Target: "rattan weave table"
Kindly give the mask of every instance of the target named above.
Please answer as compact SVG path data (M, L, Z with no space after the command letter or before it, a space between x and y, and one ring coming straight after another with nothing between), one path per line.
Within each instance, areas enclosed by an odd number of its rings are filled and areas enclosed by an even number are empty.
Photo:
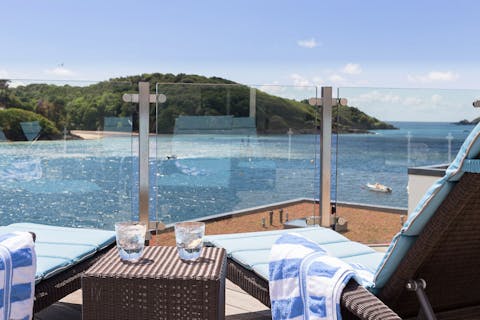
M82 279L83 303L83 319L182 319L225 319L225 291L226 257L225 250L217 248L203 248L199 260L192 262L185 262L179 259L175 247L156 246L146 247L141 260L136 263L127 263L121 261L115 247L86 272Z

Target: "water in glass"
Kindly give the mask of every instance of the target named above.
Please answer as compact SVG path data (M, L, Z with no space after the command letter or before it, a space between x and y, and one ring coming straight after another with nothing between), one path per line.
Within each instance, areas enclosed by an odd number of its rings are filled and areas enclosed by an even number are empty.
M203 238L205 230L205 224L201 222L183 222L175 224L175 232L177 249L180 257L180 259L192 261L198 259L200 255L203 244Z
M135 262L139 260L143 252L145 240L146 226L144 223L136 222L120 222L115 224L117 246L118 250L121 260Z

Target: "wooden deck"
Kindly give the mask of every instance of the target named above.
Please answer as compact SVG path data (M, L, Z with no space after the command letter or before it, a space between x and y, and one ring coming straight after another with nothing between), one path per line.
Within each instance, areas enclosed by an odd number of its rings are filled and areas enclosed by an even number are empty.
M263 320L271 319L270 310L251 296L247 294L237 286L227 280L226 289L226 320L252 320L254 319ZM81 290L78 290L52 306L36 314L34 318L36 320L63 320L67 319L72 320L81 320L82 296Z

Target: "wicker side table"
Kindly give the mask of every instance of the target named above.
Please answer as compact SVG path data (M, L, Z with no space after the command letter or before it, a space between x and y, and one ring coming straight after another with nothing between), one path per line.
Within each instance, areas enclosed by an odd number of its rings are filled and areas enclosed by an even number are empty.
M199 260L188 263L180 260L175 247L157 246L159 247L146 247L142 258L139 262L134 264L122 262L115 247L84 274L82 280L83 302L83 319L191 319L225 319L225 290L226 256L224 249L214 248L203 248Z

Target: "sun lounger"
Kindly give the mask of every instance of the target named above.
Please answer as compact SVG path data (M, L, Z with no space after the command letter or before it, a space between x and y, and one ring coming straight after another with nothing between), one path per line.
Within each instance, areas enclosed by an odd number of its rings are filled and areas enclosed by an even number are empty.
M477 125L465 141L456 158L447 170L446 175L432 186L424 196L399 233L394 237L389 248L385 254L377 253L365 246L348 240L330 230L322 228L301 229L296 231L318 243L330 253L349 263L361 263L375 270L374 284L366 289L351 281L344 291L341 299L342 313L346 319L398 319L395 313L402 317L415 317L420 312L423 318L433 319L429 313L432 309L439 319L480 319L480 272L480 177L480 125ZM293 232L290 230L232 235L211 236L207 237L207 242L226 249L229 259L227 277L266 305L270 305L268 289L268 269L269 249L274 241L284 232ZM425 292L429 302L421 302ZM424 289L421 278L427 283Z
M27 231L32 232L36 235L35 246L37 257L37 268L35 278L35 295L34 312L37 312L59 300L81 287L81 275L87 269L113 246L115 241L115 236L114 232L102 230L75 228L58 227L31 223L18 223L0 227L0 235L14 231Z
M270 308L270 302L268 278L269 257L271 247L282 234L294 231L290 230L258 232L232 234L206 237L206 244L226 248L228 257L227 278L229 279ZM374 270L383 259L385 253L380 253L365 245L351 241L330 229L317 227L296 229L295 232L319 244L330 254L350 263L361 263L366 267ZM371 306L378 311L383 310L383 319L389 319L386 315L390 315L392 319L399 319L374 296L362 287L351 282L347 290L355 289L349 297L353 294L370 300ZM370 312L367 308L366 313Z

